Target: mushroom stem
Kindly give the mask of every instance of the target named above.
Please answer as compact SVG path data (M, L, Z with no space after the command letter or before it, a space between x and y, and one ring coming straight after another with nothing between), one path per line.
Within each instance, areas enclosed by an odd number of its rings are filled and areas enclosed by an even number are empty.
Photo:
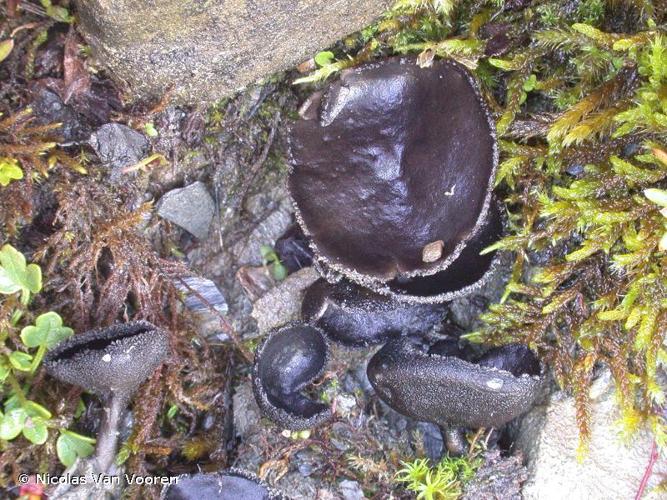
M461 426L449 425L440 428L446 448L451 456L462 456L466 454L468 450L468 445L465 436L464 430Z
M101 422L97 440L95 459L101 473L106 473L112 464L116 454L119 429L126 405L126 399L112 393L104 402L104 411Z

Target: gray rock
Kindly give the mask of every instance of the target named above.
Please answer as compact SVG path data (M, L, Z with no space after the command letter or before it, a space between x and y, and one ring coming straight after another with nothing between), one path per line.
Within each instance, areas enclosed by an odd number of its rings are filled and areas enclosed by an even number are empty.
M228 308L224 297L212 280L196 276L181 278L183 283L177 282L177 287L184 295L184 305L193 312L200 313L210 310L211 305L216 310L222 314L226 313Z
M434 463L439 462L443 455L444 446L442 433L440 429L437 425L427 422L417 422L414 426L419 430L422 437L422 443L427 457Z
M65 143L72 143L76 144L86 142L89 138L91 134L91 129L78 115L71 107L65 104L57 94L47 89L42 89L37 96L32 105L33 110L39 124L60 123L61 125L57 131L60 135Z
M357 481L349 480L342 480L339 486L339 491L342 496L344 500L362 500L366 498L361 487Z
M521 455L514 455L506 457L501 456L500 450L496 449L485 452L484 457L484 462L470 482L466 484L464 489L463 500L521 500L521 486L526 480L528 476L526 468L523 464Z
M620 417L610 372L606 370L591 385L591 439L588 452L581 464L577 461L578 431L575 419L576 412L573 398L562 392L553 393L549 404L535 408L523 419L515 445L526 454L529 477L522 490L525 499L554 499L567 498L572 500L593 498L620 499L634 498L646 469L652 449L652 437L648 430L640 430L626 443L620 440L618 422ZM655 464L646 492L659 483L661 474L667 473L667 462L660 460Z
M260 2L243 0L213 0L205 2L190 0L164 0L160 2L138 2L131 0L79 0L77 4L80 28L99 61L108 67L117 78L130 85L133 95L162 96L169 89L178 100L191 103L217 100L260 78L291 67L350 33L363 28L392 4L394 0L368 0L361 2L350 0L269 0Z
M272 190L249 196L245 203L245 209L252 213L267 212L261 221L257 223L247 237L240 240L231 248L237 262L242 265L259 265L263 264L260 250L262 245L273 245L278 238L285 232L292 222L292 204L282 186L277 186ZM269 208L268 212L265 207Z
M260 410L255 400L252 388L250 381L245 381L238 386L233 397L233 403L234 429L237 436L242 438L250 435L260 423L261 415Z
M199 239L206 239L215 209L215 204L206 187L202 182L196 182L183 188L171 190L163 195L157 205L157 213L162 217L181 227Z
M144 158L145 158L149 150L149 141L144 135L124 125L116 123L108 123L98 128L90 137L90 144L103 164L112 170L111 175L112 181L117 182L122 176L121 169L134 165Z
M228 312L228 306L225 298L213 281L208 279L197 276L188 276L175 280L175 286L182 294L184 304L193 314L198 323L197 325L200 335L210 340L227 341L231 338L221 330L220 318L217 314L224 315Z
M257 322L259 333L265 333L272 329L283 325L300 317L301 304L305 290L320 277L315 268L309 267L300 270L288 276L285 280L254 303L253 307L252 316Z

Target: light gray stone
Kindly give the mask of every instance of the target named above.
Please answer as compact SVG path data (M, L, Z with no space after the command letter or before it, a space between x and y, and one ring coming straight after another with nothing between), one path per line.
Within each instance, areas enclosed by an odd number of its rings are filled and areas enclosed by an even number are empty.
M208 0L163 0L156 2L129 0L77 0L81 30L99 62L108 67L117 78L130 86L134 95L159 96L170 90L179 101L193 103L210 102L231 94L249 83L276 72L292 67L343 37L368 25L392 4L394 0Z
M300 270L288 276L285 280L254 303L253 307L252 316L256 321L260 333L265 333L272 329L283 325L300 317L301 304L305 290L320 277L315 268L309 267Z
M98 128L90 137L90 144L102 163L111 170L111 181L118 182L122 177L122 169L136 164L144 158L148 153L150 145L148 140L144 135L129 127L116 123L108 123Z
M181 292L184 305L193 315L199 334L208 340L226 342L230 340L230 336L221 329L220 315L226 315L228 311L228 305L224 296L213 281L199 276L187 276L175 280L175 286Z
M237 437L243 438L247 437L252 433L256 431L256 427L260 425L261 414L258 406L255 400L251 384L245 382L238 386L233 397L233 405L234 429Z
M520 455L503 456L498 448L484 452L483 458L484 462L471 480L465 486L462 500L522 500L521 491L521 486L528 476L526 469L522 462L524 458Z
M357 481L349 480L342 480L339 486L339 491L342 496L344 500L361 500L366 499L362 489L360 485Z
M162 196L157 205L157 213L162 217L181 227L199 239L204 239L208 234L210 224L214 214L215 204L206 187L202 182L196 182L183 188L171 190Z
M575 419L576 412L573 399L562 392L555 393L547 405L534 408L522 421L516 444L526 454L529 477L522 490L525 499L553 500L560 499L577 500L603 498L607 500L634 498L636 494L649 461L652 447L652 437L647 430L640 431L627 442L620 440L618 422L620 418L610 373L606 370L591 386L591 439L588 452L581 464L577 461L578 429ZM661 474L667 473L667 461L657 460L647 488L647 492L659 482Z

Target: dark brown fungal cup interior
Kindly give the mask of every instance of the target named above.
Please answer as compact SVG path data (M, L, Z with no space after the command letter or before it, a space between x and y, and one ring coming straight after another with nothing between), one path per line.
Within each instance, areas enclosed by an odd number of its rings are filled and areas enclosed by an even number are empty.
M397 277L431 274L446 267L459 255L468 240L474 237L486 217L497 158L496 143L491 118L471 76L465 68L453 61L439 60L427 69L416 66L414 58L393 58L344 71L325 93L313 95L302 112L302 118L293 125L290 139L291 167L289 185L297 210L297 216L305 232L310 236L317 255L330 267L363 284L391 280ZM424 248L441 249L424 258Z
M389 282L381 288L387 289L399 299L407 298L413 301L436 302L448 301L471 292L483 285L486 277L490 276L497 259L497 252L491 252L481 255L482 250L494 243L502 236L504 228L501 205L494 200L490 205L488 215L478 234L468 243L457 259L453 261L447 269L428 276L408 277L399 277Z
M510 344L504 346L493 348L483 355L476 363L481 366L490 367L510 372L517 378L523 375L538 376L542 373L539 361L533 351L521 344Z
M295 430L308 428L330 417L331 412L328 406L301 393L307 386L323 373L328 360L328 347L325 339L319 329L303 324L295 323L272 332L257 352L253 372L253 389L260 408L266 416L284 428Z
M139 323L126 325L124 328L118 328L110 334L102 335L91 340L82 335L76 336L71 339L71 343L68 342L65 348L58 352L54 359L60 361L70 359L86 351L102 351L115 342L118 342L131 337L137 337L152 330L151 326L140 321Z

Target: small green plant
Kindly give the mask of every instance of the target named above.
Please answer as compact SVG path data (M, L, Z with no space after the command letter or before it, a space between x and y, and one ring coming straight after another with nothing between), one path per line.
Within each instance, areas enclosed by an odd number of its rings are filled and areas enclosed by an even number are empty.
M72 23L74 19L67 8L59 5L53 5L53 2L50 0L41 0L41 5L45 10L47 16L58 22L68 23Z
M0 160L0 186L5 187L14 180L19 180L23 178L23 171L20 166L18 161L14 158L8 157L2 157Z
M288 271L286 267L281 262L278 255L272 247L267 245L262 245L260 250L265 266L269 266L271 274L275 280L282 281L287 277Z
M0 395L2 399L2 410L0 414L0 440L11 441L21 435L35 445L42 445L47 441L50 428L59 429L60 435L56 444L58 457L64 465L69 466L78 458L91 454L94 440L63 428L54 420L51 412L41 404L28 398L32 379L46 352L73 334L73 330L65 326L57 313L50 311L36 317L34 323L20 328L23 320L31 314L28 307L33 296L41 291L42 285L41 268L33 263L27 264L24 256L12 246L4 245L0 250L0 294L6 297L0 301Z
M317 66L317 69L309 75L298 79L293 82L294 84L311 83L324 81L334 74L355 64L352 58L345 58L338 60L335 57L334 53L329 51L322 51L315 55L314 61Z
M411 462L402 462L403 468L398 471L395 476L396 481L404 484L407 489L416 493L418 500L454 500L461 497L463 485L472 478L483 461L478 457L454 457L445 456L436 466L432 466L427 458L417 459Z

